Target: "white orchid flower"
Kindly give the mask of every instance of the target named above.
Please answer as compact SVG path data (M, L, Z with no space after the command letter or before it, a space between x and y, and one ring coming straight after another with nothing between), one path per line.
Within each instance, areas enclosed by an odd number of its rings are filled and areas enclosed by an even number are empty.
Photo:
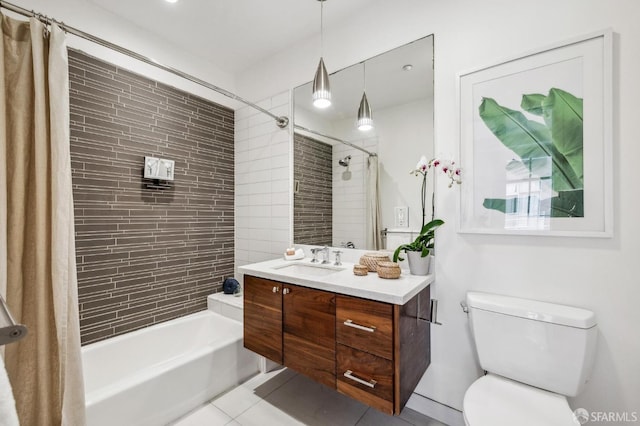
M417 171L426 172L429 166L429 163L425 156L423 154L420 159L416 166L416 169Z

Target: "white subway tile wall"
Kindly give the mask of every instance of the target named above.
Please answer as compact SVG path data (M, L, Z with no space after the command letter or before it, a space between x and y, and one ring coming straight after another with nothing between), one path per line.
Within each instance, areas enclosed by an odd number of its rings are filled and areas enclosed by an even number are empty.
M235 221L236 225L235 242L235 271L240 266L275 258L282 255L289 244L291 236L290 189L291 185L290 126L284 129L280 129L273 118L247 106L235 111ZM288 91L257 103L262 107L279 116L290 116L290 92Z

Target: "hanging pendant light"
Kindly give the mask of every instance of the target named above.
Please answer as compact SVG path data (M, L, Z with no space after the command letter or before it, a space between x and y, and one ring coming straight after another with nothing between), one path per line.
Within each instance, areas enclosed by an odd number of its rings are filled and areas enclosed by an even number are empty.
M363 97L362 97L358 111L357 126L360 131L367 131L373 129L373 122L372 118L371 109L366 96L366 93L363 93Z
M314 78L312 92L313 105L318 108L326 108L331 105L331 96L329 78L322 56L323 50L323 4L325 0L317 0L321 2L321 57Z
M367 131L373 128L372 112L366 95L366 66L363 61L363 95L359 106L356 123L357 127L360 131Z

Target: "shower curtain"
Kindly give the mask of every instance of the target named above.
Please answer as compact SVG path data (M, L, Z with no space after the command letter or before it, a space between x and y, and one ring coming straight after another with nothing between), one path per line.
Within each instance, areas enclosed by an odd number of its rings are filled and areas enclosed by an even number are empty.
M369 229L367 239L367 247L371 247L376 250L384 249L383 245L381 231L380 194L378 160L378 156L368 156L367 198L369 206L367 207Z
M28 336L5 347L5 363L14 394L21 425L85 425L83 384L78 311L69 133L69 88L67 52L64 32L53 23L50 31L36 19L24 22L0 15L2 36L0 47L0 291L6 292L6 300L16 320L28 326Z

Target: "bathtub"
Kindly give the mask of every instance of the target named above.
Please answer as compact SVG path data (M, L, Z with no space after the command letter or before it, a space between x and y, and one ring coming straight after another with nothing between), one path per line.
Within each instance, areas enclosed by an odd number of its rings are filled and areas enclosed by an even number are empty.
M258 356L243 348L243 332L241 323L210 311L197 313L82 347L87 417L87 426L116 425L164 425L244 381L258 372Z

